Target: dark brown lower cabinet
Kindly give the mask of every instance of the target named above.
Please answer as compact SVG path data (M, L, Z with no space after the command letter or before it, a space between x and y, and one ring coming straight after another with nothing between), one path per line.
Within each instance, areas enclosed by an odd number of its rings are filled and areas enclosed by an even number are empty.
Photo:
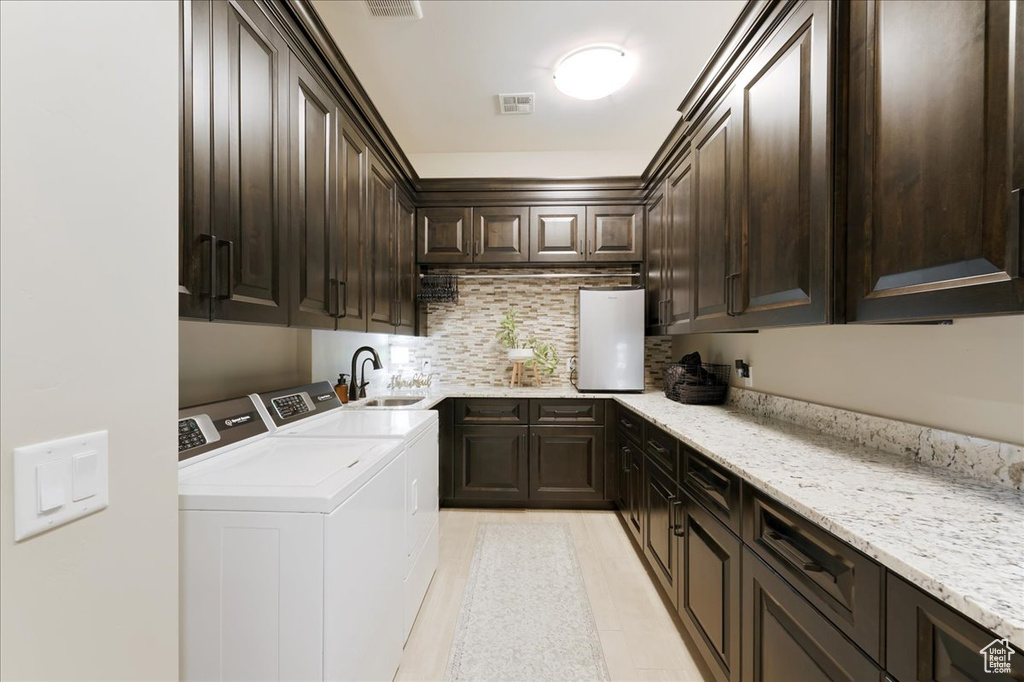
M660 469L649 457L645 462L645 474L643 551L658 580L668 595L673 604L677 604L677 595L678 555L676 549L676 533L677 489L675 480Z
M644 492L643 469L643 455L640 449L631 450L630 469L628 476L628 484L630 488L627 521L627 526L638 545L642 547L643 531L643 504Z
M899 682L966 681L1018 682L1024 679L1024 662L1019 651L1009 657L1011 673L990 673L985 671L985 657L980 652L991 644L1000 649L1002 645L994 634L985 630L896 576L889 574L887 578L887 669Z
M542 426L530 428L531 440L529 459L529 498L535 500L556 500L560 501L583 500L601 501L604 495L604 427L578 427Z
M529 493L527 457L528 453L528 427L518 426L475 426L455 426L454 431L453 454L453 497L457 500L526 501Z
M745 547L743 553L743 682L787 680L806 682L856 682L885 679L883 671L819 613L776 573Z
M638 448L622 434L618 432L616 443L616 472L618 484L616 490L616 506L623 514L627 514L630 506L632 489L630 481L630 476L633 469L633 459Z
M741 541L722 523L692 498L684 493L685 516L681 525L677 551L680 579L678 583L677 608L682 620L715 678L720 682L734 682L740 679L740 601ZM767 677L763 679L794 680L803 680L799 677Z

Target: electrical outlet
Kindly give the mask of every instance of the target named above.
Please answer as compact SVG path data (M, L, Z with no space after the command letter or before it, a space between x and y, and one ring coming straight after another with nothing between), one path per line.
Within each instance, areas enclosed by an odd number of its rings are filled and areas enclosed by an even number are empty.
M743 379L745 388L753 388L752 367L748 365L747 372L747 376Z
M576 370L577 366L577 359L574 357L569 357L566 362L567 371L571 373Z

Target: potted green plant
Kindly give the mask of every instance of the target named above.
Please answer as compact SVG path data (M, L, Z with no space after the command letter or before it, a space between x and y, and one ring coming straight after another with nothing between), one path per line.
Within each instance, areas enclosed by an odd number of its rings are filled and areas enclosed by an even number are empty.
M509 361L525 361L534 358L534 350L530 347L522 344L518 328L520 320L518 311L513 307L506 312L501 321L495 337L508 352Z
M545 342L537 342L535 338L531 337L531 341L528 345L532 346L533 354L532 363L539 371L548 376L553 376L558 366L560 359L556 348L551 343Z

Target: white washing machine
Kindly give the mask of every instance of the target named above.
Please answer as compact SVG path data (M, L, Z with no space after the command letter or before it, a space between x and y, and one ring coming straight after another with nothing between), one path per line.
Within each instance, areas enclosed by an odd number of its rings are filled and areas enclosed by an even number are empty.
M400 438L404 444L405 464L405 495L403 594L403 643L407 639L438 564L439 552L439 503L438 418L435 410L371 410L342 407L340 401L317 398L333 391L327 382L255 395L254 399L265 412L266 418L275 424L274 438L300 439L321 438L341 439L345 444L354 439L375 438ZM289 405L301 405L297 411L278 409L283 399Z
M248 397L181 410L179 417L180 601L180 675L186 680L392 680L400 664L402 648L404 541L394 529L404 527L405 449L400 439L273 438L253 398Z

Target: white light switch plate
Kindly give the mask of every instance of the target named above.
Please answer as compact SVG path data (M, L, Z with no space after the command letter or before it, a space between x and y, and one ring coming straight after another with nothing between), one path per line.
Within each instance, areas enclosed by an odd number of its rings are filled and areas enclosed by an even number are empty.
M108 503L108 431L101 431L25 447L15 448L13 461L15 541L19 541L107 507Z

